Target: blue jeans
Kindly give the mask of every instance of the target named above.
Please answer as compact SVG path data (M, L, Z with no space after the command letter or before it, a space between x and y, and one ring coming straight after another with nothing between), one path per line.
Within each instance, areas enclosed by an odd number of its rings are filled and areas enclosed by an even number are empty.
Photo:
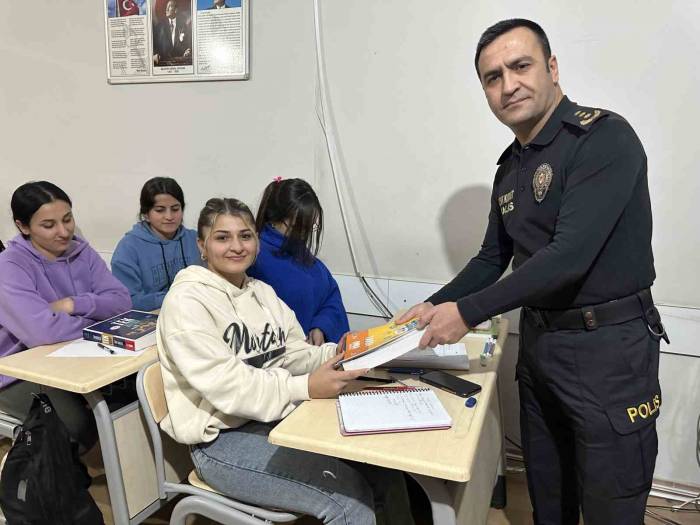
M199 477L218 491L235 499L264 507L270 507L313 516L329 525L373 525L380 522L389 525L413 525L403 472L346 461L332 457L269 444L267 437L276 423L249 422L240 428L221 432L216 440L191 447L191 454Z

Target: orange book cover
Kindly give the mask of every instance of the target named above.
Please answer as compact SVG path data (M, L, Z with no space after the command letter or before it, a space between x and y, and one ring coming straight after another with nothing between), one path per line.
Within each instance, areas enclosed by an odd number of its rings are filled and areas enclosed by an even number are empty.
M397 339L417 328L418 320L416 317L404 323L398 324L394 321L364 330L349 333L346 338L344 361L356 358L360 355L374 351L385 344Z

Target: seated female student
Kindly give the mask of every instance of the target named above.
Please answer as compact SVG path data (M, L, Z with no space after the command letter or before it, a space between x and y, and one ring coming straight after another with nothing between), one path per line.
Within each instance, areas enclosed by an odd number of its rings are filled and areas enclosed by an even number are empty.
M266 439L276 422L286 416L304 399L334 397L345 385L364 371L338 371L332 367L342 356L336 356L336 344L326 344L319 348L309 345L293 313L269 285L245 275L255 258L259 247L252 214L246 205L235 199L214 199L208 200L198 220L198 244L207 267L189 266L177 275L163 303L158 322L157 338L169 415L161 422L162 429L180 443L188 444L199 476L216 490L242 501L312 515L331 524L375 524L375 511L387 510L385 523L412 524L404 479L400 472L342 461L334 458L272 445Z
M28 182L15 190L11 200L11 207L15 223L20 232L0 255L0 356L7 356L32 347L80 338L84 327L130 309L131 303L128 291L110 272L104 262L86 241L74 235L75 225L71 201L65 192L50 182ZM0 375L0 410L22 419L27 416L32 400L31 392L47 392L58 413L72 436L87 451L97 439L93 415L86 405L83 396Z
M277 178L265 188L256 219L256 226L261 242L260 254L248 274L269 284L277 294L295 313L310 343L320 345L327 341L336 343L349 329L348 319L337 283L327 268L316 256L320 247L323 229L323 211L313 188L303 179L285 179Z
M147 181L142 188L140 198L140 220L119 242L111 259L112 272L129 290L135 309L148 311L160 308L164 297L178 271L191 264L198 263L200 256L196 243L196 232L182 226L185 203L182 189L173 178L157 177Z

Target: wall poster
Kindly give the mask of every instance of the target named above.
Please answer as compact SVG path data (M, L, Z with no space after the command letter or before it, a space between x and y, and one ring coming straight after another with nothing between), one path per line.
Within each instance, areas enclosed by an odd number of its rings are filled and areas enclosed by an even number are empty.
M105 0L105 23L108 83L113 84L159 82L215 80L243 80L249 78L248 57L248 0Z

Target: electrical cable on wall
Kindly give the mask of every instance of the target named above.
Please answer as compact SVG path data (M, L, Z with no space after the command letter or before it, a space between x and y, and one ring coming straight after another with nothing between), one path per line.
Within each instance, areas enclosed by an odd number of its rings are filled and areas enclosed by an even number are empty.
M338 177L338 165L339 167L337 141L333 128L328 122L326 117L328 104L326 97L327 89L324 61L322 51L320 28L319 0L314 0L314 21L317 67L317 76L319 88L320 113L318 107L316 113L324 136L329 157L331 171L343 226L349 250L355 276L359 279L372 304L381 312L382 316L389 318L393 316L392 312L367 282L366 278L359 269L354 246L346 215L341 186Z

